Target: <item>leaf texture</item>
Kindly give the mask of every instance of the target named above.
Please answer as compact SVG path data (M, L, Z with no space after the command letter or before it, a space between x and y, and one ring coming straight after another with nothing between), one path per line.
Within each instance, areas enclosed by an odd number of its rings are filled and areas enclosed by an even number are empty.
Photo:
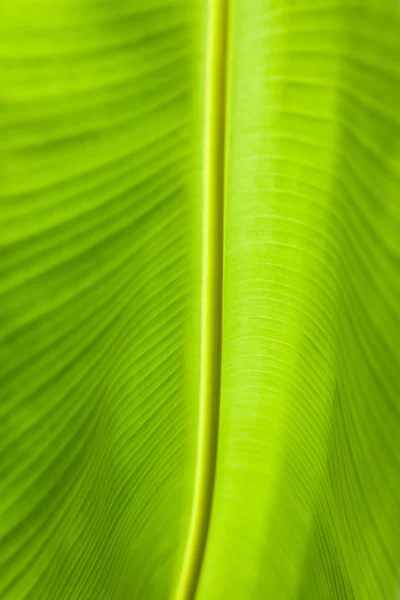
M204 6L176 1L96 0L2 0L0 10L0 158L1 172L0 195L0 598L8 600L39 599L167 598L175 586L182 562L192 504L198 409L195 357L198 305L197 299L200 237L200 176L202 92Z
M398 2L362 1L235 0L232 5L227 165L221 407L217 476L210 533L197 599L390 599L399 594L400 540L400 443L400 354L400 6Z
M0 0L0 599L163 600L387 600L400 592L400 352L400 6L397 0L86 0Z

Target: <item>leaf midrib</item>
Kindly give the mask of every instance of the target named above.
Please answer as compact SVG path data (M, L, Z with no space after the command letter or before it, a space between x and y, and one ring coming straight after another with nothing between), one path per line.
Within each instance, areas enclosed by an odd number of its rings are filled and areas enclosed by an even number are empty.
M208 26L205 113L204 117L205 127L203 162L204 166L203 191L201 316L199 415L196 468L193 502L187 543L175 600L191 600L195 595L205 550L211 513L217 455L221 369L222 323L224 203L226 171L225 167L226 105L229 6L230 0L214 0L211 4Z

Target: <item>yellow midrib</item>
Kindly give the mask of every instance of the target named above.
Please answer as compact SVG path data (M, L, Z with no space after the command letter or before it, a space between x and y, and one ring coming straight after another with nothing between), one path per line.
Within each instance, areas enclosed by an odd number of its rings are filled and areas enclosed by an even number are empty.
M195 595L205 548L211 512L217 449L219 410L221 358L223 258L223 226L224 204L226 104L228 16L229 0L213 0L211 4L208 31L206 100L205 105L205 126L203 198L204 211L203 216L202 282L201 295L202 308L201 323L201 364L199 402L199 419L196 470L192 512L184 560L175 600L192 600Z

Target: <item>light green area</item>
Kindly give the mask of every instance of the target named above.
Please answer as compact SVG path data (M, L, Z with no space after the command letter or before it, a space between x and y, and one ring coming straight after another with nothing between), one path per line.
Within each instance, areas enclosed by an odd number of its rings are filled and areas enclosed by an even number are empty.
M216 490L210 535L197 600L287 600L387 600L400 594L400 4L396 1L350 0L334 1L234 0L230 88L223 323L222 393Z

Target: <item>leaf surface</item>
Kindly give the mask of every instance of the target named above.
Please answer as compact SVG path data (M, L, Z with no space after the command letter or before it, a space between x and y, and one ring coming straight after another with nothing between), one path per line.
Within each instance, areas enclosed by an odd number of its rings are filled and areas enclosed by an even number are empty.
M225 238L221 408L216 484L210 533L197 599L374 599L395 598L399 592L400 540L399 502L400 498L400 354L400 7L397 2L363 1L294 1L236 0L232 4Z
M205 7L180 1L66 0L37 2L2 0L0 11L0 203L0 599L138 598L165 599L173 591L181 569L192 507L198 419L198 353L201 214L200 207Z
M399 594L400 540L400 407L400 6L396 0L147 0L0 0L0 599L225 600L386 600Z

